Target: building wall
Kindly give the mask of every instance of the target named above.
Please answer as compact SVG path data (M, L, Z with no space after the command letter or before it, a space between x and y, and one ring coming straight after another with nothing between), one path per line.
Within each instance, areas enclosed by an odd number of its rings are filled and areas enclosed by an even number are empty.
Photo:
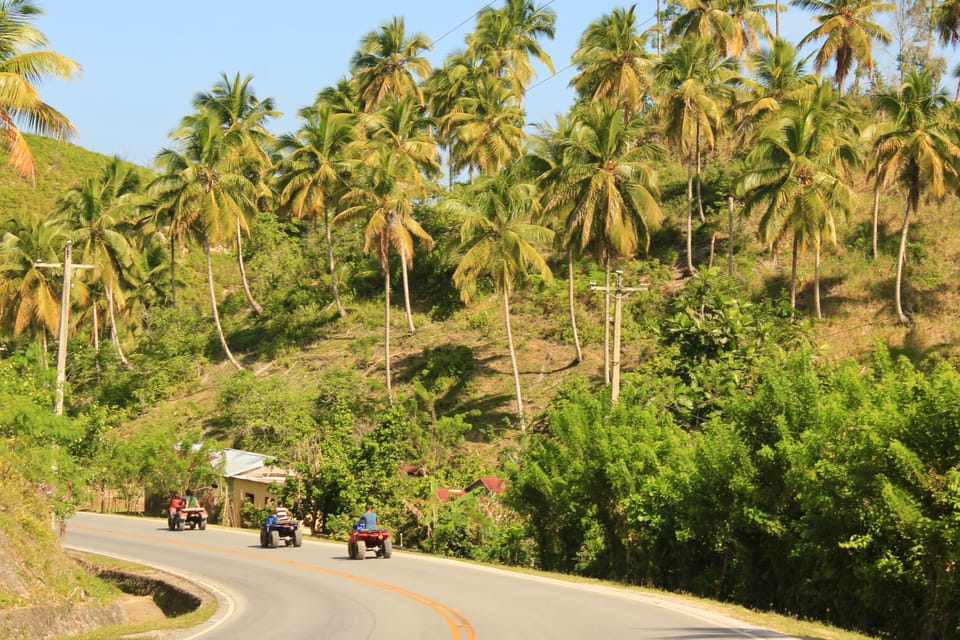
M230 518L223 523L228 526L239 527L241 522L240 515L241 504L245 502L251 502L258 508L264 508L267 504L268 498L275 499L275 495L270 490L274 483L269 484L241 478L228 478L228 498L229 502L224 516Z

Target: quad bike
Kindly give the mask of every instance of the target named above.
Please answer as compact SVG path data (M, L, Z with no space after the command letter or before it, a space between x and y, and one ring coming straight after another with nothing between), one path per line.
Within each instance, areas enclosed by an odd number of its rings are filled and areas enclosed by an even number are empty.
M386 529L367 529L358 523L349 533L348 554L351 559L364 560L368 550L376 551L376 557L388 559L392 556L392 541L390 537L390 531Z
M190 507L186 507L183 501L175 498L171 503L168 512L168 527L171 531L174 530L180 531L184 530L185 526L192 530L196 528L203 531L206 527L208 516L206 509L202 506Z
M269 517L262 523L260 534L260 542L262 547L269 548L277 548L281 540L288 546L300 547L302 544L302 532L299 522L294 520L277 521L274 517Z

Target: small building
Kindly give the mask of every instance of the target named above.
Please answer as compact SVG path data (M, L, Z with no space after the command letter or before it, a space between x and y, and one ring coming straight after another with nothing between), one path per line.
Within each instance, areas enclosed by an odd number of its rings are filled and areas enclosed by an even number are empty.
M461 496L465 495L465 491L463 489L449 488L436 488L436 494L441 503L446 503Z
M492 476L486 476L478 479L466 487L464 491L468 493L478 490L482 490L485 496L490 496L501 493L505 490L504 481L500 478Z
M211 462L218 465L222 462L223 475L226 487L226 502L223 513L224 524L228 526L241 526L240 507L243 502L249 502L260 508L265 508L273 494L270 489L273 484L282 484L287 478L295 475L293 471L273 465L274 456L229 448L225 448L222 453L222 461L219 456Z

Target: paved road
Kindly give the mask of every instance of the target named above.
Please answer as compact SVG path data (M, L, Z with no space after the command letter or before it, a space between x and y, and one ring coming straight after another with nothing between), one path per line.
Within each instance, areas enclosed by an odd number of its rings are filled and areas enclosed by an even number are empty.
M486 640L541 639L719 640L753 638L787 638L780 634L688 608L652 596L621 589L569 583L394 550L392 559L349 560L344 545L306 539L302 547L260 548L257 532L209 526L205 531L168 531L165 519L137 518L80 513L70 520L64 546L135 560L185 576L215 591L220 599L219 613L202 626L179 634L177 639L232 640L318 640L392 640Z

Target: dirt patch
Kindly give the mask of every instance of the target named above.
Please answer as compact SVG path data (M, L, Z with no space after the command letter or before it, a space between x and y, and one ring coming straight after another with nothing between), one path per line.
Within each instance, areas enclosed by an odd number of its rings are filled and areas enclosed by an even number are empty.
M166 618L164 612L154 601L152 596L147 595L141 596L131 595L127 594L121 599L120 605L126 616L129 624L135 624L158 621Z

